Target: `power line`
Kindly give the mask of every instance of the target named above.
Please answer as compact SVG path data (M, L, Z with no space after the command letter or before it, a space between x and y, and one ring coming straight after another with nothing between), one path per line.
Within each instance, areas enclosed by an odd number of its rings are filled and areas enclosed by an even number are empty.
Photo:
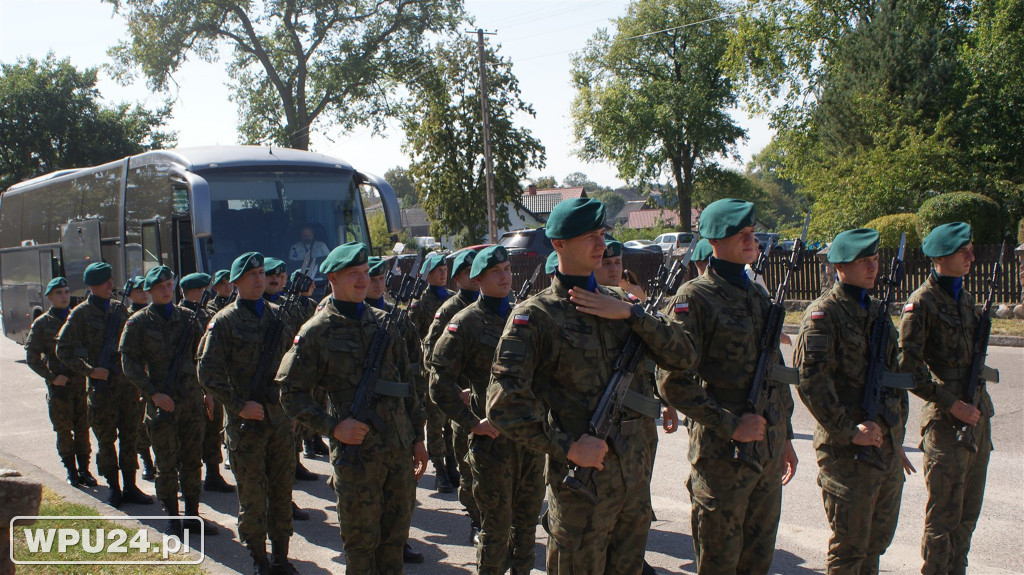
M748 12L754 11L757 7L752 7L750 8L730 13L724 13L720 15L702 20L664 29L628 37L623 39L626 40L639 39L657 34L690 27L699 25L705 23L715 21L724 18L739 15Z

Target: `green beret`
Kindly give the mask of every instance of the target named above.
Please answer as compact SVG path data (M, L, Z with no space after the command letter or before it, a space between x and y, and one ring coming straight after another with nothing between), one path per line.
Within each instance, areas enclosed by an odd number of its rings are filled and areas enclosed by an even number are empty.
M691 257L691 261L698 262L707 261L713 254L713 249L709 239L703 238L698 241Z
M723 239L738 233L744 228L755 225L755 207L753 203L736 199L724 199L713 202L701 212L699 219L699 230L701 237L709 239Z
M212 285L217 285L223 281L227 281L231 271L222 269L216 272L213 277Z
M450 267L450 273L452 277L460 273L462 270L470 268L473 264L474 260L477 255L476 251L469 249L464 249L456 254Z
M879 234L876 230L868 228L861 228L842 232L836 236L829 248L827 258L830 263L838 264L852 262L860 258L876 254L878 250Z
M102 262L98 262L88 265L83 274L84 283L88 286L96 286L104 283L112 277L112 268L109 264Z
M273 257L267 257L264 261L265 273L268 275L272 275L286 273L287 269L286 262Z
M68 282L63 276L54 278L48 283L44 292L44 296L49 294L55 289L59 288L68 287Z
M605 206L600 200L589 198L577 198L562 201L553 208L547 221L545 232L549 239L570 239L578 236L605 225Z
M363 243L352 241L344 244L333 249L320 265L320 273L327 274L349 267L368 263L368 248Z
M152 289L155 285L173 278L173 272L166 266L158 266L153 268L146 274L142 288L143 290L148 291Z
M369 277L376 277L385 275L386 271L386 266L387 260L381 257L376 256L372 256L368 258L369 268Z
M144 276L135 276L130 280L131 284L131 287L133 290L138 289L143 289L144 282L145 280Z
M475 279L489 268L501 263L509 261L508 253L505 247L501 245L493 245L481 250L472 261L472 266L470 272L470 278Z
M623 249L623 244L618 241L614 240L606 243L606 247L602 258L606 258L621 257Z
M433 271L441 265L445 265L446 260L443 254L433 253L428 255L421 267L420 272L421 275L425 275Z
M229 282L236 282L241 276L250 270L264 267L264 256L257 252L248 252L238 257L232 264L230 273Z
M972 229L970 225L964 222L953 222L935 227L925 238L922 243L922 250L926 256L934 258L946 256L954 253L972 241Z
M205 288L209 286L211 281L211 276L204 273L192 273L181 278L180 285L183 289L188 289Z
M559 263L559 258L557 252L552 251L547 258L545 264L545 274L548 275L554 274L557 271Z

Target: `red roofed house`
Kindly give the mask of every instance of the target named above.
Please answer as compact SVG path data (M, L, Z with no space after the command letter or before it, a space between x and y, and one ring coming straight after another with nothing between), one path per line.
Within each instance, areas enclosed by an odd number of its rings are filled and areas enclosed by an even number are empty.
M638 229L652 228L660 225L679 226L679 216L677 211L669 209L639 209L629 213L625 228ZM691 229L696 230L698 225L700 209L696 208L691 208Z
M566 199L587 198L588 196L583 187L537 189L532 183L521 197L521 203L529 212L545 220L555 205Z

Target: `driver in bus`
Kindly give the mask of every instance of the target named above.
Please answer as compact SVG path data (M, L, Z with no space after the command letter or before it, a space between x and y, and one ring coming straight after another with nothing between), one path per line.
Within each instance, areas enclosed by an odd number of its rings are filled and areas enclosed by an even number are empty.
M300 230L300 241L292 245L289 251L289 260L301 262L304 261L308 252L313 251L309 257L321 260L329 255L330 251L325 243L314 238L313 226L305 225Z

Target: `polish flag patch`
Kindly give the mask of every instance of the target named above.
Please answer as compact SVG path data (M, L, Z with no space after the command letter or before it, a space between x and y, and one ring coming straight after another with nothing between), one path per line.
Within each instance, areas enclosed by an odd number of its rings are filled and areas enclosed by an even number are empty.
M458 324L454 323L448 324L447 331L451 333L456 333L458 328Z
M207 330L211 330L213 329L215 324L215 320L211 320L208 324L207 326Z
M824 319L825 315L825 311L813 311L809 317L813 320L817 320Z
M675 304L674 305L674 311L676 314L687 313L689 312L689 302L680 302Z
M914 309L914 303L907 303L903 308L904 313L905 312L912 312Z
M297 345L300 343L301 339L302 338L298 335L296 335L293 340L293 345Z
M524 326L528 324L530 316L528 315L524 315L516 314L513 318L513 325L520 325Z
M438 319L442 316L441 315L440 311L439 311L435 313L434 318L434 319Z

